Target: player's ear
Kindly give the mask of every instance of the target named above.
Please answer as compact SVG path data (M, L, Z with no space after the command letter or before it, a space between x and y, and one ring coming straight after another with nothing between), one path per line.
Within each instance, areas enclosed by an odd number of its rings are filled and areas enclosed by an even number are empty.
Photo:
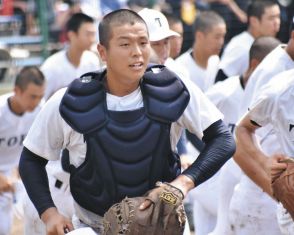
M99 43L97 45L97 49L101 58L101 60L105 62L107 58L107 54L106 51L107 51L106 47Z
M258 65L261 61L255 58L252 58L250 61L250 69L254 70Z
M67 33L67 37L69 41L73 41L72 40L75 35L75 32L71 31L68 31Z
M248 18L248 22L250 26L251 25L253 28L257 28L259 25L260 21L257 17L253 16L251 16Z
M15 86L13 89L15 95L17 95L21 94L22 89L21 91L20 87L16 86Z

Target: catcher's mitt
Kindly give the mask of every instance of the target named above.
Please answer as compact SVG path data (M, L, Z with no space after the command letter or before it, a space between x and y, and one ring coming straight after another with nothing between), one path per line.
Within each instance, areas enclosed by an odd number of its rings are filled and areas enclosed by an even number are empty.
M275 180L272 183L273 194L276 199L283 204L284 208L289 212L293 220L294 220L294 162L288 161L286 170Z
M155 184L159 187L152 190L148 191L146 195L142 197L128 198L123 199L121 202L114 205L106 212L103 219L104 235L135 235L139 234L158 235L178 235L183 234L186 218L186 217L182 201L184 196L180 190L167 183L160 183ZM152 202L151 206L142 211L138 207L147 199Z

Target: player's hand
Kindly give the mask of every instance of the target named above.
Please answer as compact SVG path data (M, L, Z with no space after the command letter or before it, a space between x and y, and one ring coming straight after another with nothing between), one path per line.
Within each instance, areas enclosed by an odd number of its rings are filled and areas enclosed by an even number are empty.
M14 190L14 185L12 181L4 175L0 173L0 195L3 192L13 192Z
M271 179L272 182L276 180L279 176L287 167L287 163L281 161L287 159L287 156L283 154L274 154L273 156L269 158L269 162L268 173L270 175Z
M70 220L59 214L56 208L50 208L43 212L43 214L41 216L42 221L45 223L46 227L46 231L47 235L63 235L73 230L73 226Z

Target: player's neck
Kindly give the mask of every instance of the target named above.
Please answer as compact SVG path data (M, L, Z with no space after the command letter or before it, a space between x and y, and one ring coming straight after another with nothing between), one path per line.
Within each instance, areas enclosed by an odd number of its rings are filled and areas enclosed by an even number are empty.
M195 45L194 46L192 54L194 60L197 65L205 69L206 69L208 64L208 60L210 56L211 55L208 55L202 50L201 49L199 46Z
M115 96L122 97L130 94L135 91L138 87L139 85L139 81L137 82L123 82L128 80L127 79L125 80L121 77L119 78L122 78L118 80L115 75L108 72L105 78L105 87L108 93L113 95Z
M70 46L67 51L66 54L67 58L71 64L75 67L79 67L81 58L84 51L83 50L79 50L75 48L72 46Z
M19 115L19 116L24 114L24 112L21 106L18 102L16 97L14 96L10 97L8 100L8 104L11 111L12 112L17 115Z
M248 30L247 30L250 35L255 39L261 36L261 34L256 30L252 27L249 27Z

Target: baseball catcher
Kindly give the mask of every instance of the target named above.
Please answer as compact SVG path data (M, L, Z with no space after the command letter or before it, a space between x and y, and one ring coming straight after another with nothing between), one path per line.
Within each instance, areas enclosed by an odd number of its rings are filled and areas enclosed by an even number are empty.
M158 182L155 189L148 191L145 196L132 198L124 198L121 202L114 205L105 213L103 221L104 230L103 235L128 235L145 234L156 235L160 234L165 235L178 235L183 234L185 225L186 217L182 201L184 197L183 193L175 187L167 183ZM141 206L146 200L150 202L150 206L142 210Z
M283 162L287 162L287 166L286 170L281 173L278 177L272 180L272 184L273 194L276 199L280 202L281 202L284 207L290 214L293 220L294 220L294 160L290 158L288 158Z

